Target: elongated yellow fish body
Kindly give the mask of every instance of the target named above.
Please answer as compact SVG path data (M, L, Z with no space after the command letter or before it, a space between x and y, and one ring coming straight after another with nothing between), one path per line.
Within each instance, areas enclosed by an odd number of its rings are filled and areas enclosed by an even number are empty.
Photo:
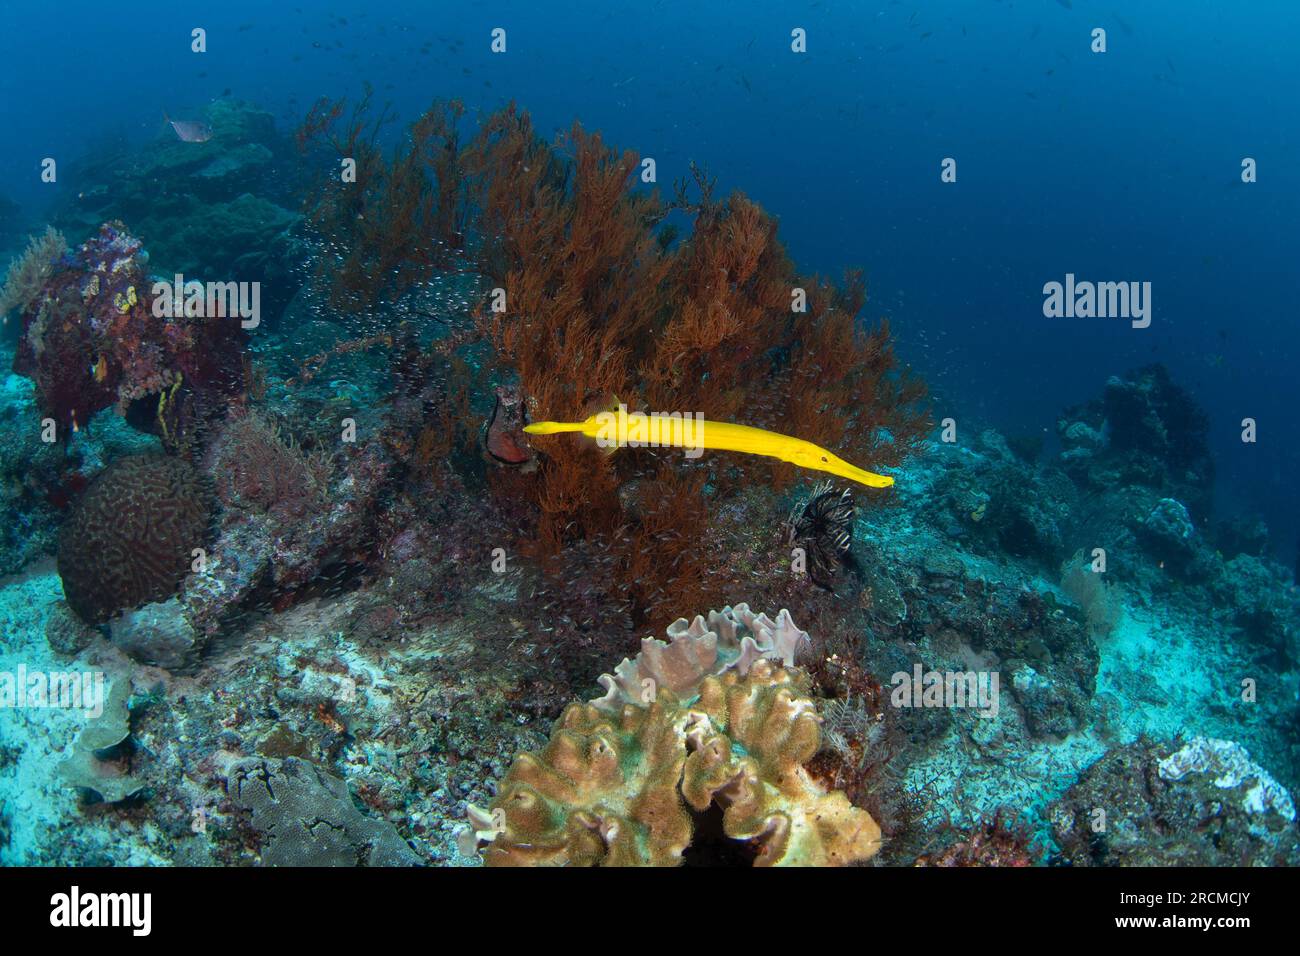
M704 450L729 451L772 457L807 469L831 474L874 488L890 487L895 479L858 468L811 442L751 426L711 421L693 415L629 412L624 404L615 409L594 414L581 422L537 422L525 426L524 432L536 435L579 433L596 440L597 444L611 450L622 447L678 447L697 454Z

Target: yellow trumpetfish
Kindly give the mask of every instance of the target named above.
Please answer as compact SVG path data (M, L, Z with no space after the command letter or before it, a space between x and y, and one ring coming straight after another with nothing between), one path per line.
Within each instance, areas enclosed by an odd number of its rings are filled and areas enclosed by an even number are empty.
M894 478L862 470L811 442L762 429L738 424L709 421L693 415L631 412L621 403L616 409L597 413L580 422L537 421L524 427L526 433L536 435L578 433L596 440L598 445L611 451L621 447L679 447L686 450L688 457L696 457L703 450L731 451L772 457L803 468L827 473L874 488L886 488L894 483Z

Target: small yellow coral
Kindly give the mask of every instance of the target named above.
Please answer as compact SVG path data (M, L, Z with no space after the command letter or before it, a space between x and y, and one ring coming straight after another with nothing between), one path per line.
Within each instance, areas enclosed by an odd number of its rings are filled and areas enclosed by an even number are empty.
M182 384L183 376L178 372L169 391L165 389L159 392L159 397L156 415L156 419L160 427L164 443L170 441L172 437L169 433L167 422L166 413L169 407L174 407L176 396Z
M686 716L670 693L647 709L628 707L615 718L589 704L572 704L563 712L549 745L540 754L520 753L507 775L492 809L502 811L504 826L484 854L488 865L676 865L691 837L691 822L676 792L687 754L681 740Z
M124 314L130 311L138 302L136 291L134 286L130 286L125 294L119 292L114 295L114 304L120 313Z
M724 808L723 829L731 839L751 841L758 849L755 865L839 866L871 858L879 850L881 831L869 814L852 806L842 792L825 792L803 768L820 746L820 720L811 700L796 692L790 671L760 660L743 681L734 671L705 680L697 707L709 715L711 727L727 730L700 741L686 761L681 794L700 813L716 803ZM708 733L701 722L694 728L697 735Z

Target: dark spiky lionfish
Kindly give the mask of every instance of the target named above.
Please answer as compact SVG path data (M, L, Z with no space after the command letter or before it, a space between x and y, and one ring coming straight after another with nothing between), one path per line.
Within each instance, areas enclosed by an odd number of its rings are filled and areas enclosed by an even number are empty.
M851 550L854 519L854 500L849 488L836 492L830 480L816 485L811 497L794 508L786 522L787 542L789 546L802 548L806 558L806 569L813 582L824 589L833 591L839 569L842 565L857 573L858 569Z

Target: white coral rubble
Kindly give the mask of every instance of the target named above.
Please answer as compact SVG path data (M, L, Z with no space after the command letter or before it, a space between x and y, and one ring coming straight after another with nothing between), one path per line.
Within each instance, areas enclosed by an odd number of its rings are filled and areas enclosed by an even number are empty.
M1215 787L1234 790L1246 784L1242 808L1249 814L1277 813L1289 822L1293 822L1296 816L1294 803L1287 790L1251 759L1248 751L1236 742L1198 736L1168 757L1158 762L1158 773L1162 780L1178 781L1190 773L1213 774Z

